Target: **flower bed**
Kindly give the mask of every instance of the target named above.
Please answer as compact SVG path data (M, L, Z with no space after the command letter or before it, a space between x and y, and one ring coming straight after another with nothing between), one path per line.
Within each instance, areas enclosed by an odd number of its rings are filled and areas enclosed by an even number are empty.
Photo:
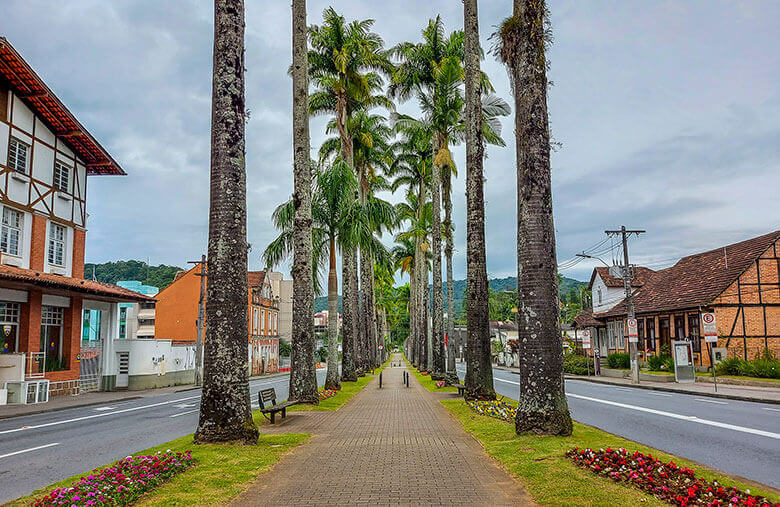
M66 505L73 506L127 505L145 493L154 489L177 474L196 464L189 452L183 453L167 452L148 456L127 457L119 461L112 466L102 469L91 475L83 477L77 482L69 487L55 489L46 495L35 500L31 505L36 506Z
M479 414L488 416L503 420L510 423L514 423L517 408L508 403L508 402L500 400L468 400L467 403L473 411Z
M338 394L338 390L330 389L319 390L319 398L321 401L332 397Z
M441 388L445 387L446 383L445 381L436 381L435 384L437 388Z
M723 487L716 481L709 481L697 476L693 470L675 465L673 461L665 463L649 455L638 452L631 453L623 448L617 449L608 448L597 451L576 448L567 452L567 457L580 467L609 478L616 482L626 483L674 505L687 506L691 505L718 506L779 506L765 498L751 495L749 490L743 491L733 487Z

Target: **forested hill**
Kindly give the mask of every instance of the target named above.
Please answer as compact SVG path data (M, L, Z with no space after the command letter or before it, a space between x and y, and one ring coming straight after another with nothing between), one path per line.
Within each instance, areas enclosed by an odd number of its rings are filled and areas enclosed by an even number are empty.
M515 277L489 279L489 288L496 292L507 291L517 292L517 281ZM459 313L465 298L466 280L455 280L453 284L454 290L454 300L456 313ZM587 282L580 281L567 277L563 277L558 292L562 295L567 294L573 289L577 289L581 286L587 286ZM327 297L323 296L315 299L315 303L314 308L315 312L327 310ZM339 296L339 311L341 311L341 296ZM446 281L443 285L446 296Z
M97 281L115 284L117 281L126 280L136 280L140 281L144 284L157 287L161 290L169 285L173 280L177 272L183 269L179 267L166 265L150 266L145 262L136 260L108 262L100 264L86 263L84 275L86 279L93 279L93 269Z

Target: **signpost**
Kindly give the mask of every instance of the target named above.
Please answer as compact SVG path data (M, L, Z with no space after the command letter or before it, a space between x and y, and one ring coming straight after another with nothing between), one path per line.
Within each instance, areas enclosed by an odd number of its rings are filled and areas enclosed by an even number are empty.
M703 324L703 333L710 355L714 388L715 392L717 392L717 383L715 369L715 360L713 348L713 343L717 343L718 336L715 316L715 312L705 312L707 313L702 313L701 320Z
M636 318L630 316L627 320L628 334L630 343L638 343L638 327Z

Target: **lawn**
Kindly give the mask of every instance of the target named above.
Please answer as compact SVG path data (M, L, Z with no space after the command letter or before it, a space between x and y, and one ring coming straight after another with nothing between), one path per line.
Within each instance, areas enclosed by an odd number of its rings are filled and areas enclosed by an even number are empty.
M408 369L416 378L421 385L428 390L434 392L457 392L457 387L447 386L440 388L436 386L435 381L431 379L430 375L423 375L415 368L408 361L404 355L404 360Z
M160 451L172 450L181 452L190 451L197 464L141 498L138 503L142 505L222 505L245 490L256 477L280 460L282 456L308 439L308 434L289 434L261 435L257 446L231 445L193 445L192 434L134 454L135 455L148 455ZM28 505L36 498L55 488L70 485L89 473L84 473L53 484L28 496L16 500L7 505L18 506ZM253 416L261 431L266 423L259 412L255 411Z
M373 375L369 374L358 378L357 382L342 382L340 391L334 396L320 401L319 405L300 404L289 408L287 412L308 411L325 411L336 410L339 408L353 397L384 370L389 360L381 366L375 369Z
M475 414L462 399L440 401L462 423L464 428L481 442L488 454L500 462L507 471L519 479L538 503L546 505L668 505L636 489L625 487L577 467L563 455L573 447L590 448L622 447L651 454L666 461L673 460L676 464L688 466L707 479L716 479L724 485L734 485L742 489L748 489L754 494L764 495L776 501L780 498L754 485L737 481L703 466L619 437L592 427L574 422L574 435L566 437L517 436L512 424L490 417Z

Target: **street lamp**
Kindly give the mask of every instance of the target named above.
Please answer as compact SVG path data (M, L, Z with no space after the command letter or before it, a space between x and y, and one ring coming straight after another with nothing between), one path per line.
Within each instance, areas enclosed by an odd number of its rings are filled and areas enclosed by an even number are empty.
M594 259L601 261L605 266L610 267L604 260L597 256L586 254L584 252L582 253L575 254L575 256L583 258Z

